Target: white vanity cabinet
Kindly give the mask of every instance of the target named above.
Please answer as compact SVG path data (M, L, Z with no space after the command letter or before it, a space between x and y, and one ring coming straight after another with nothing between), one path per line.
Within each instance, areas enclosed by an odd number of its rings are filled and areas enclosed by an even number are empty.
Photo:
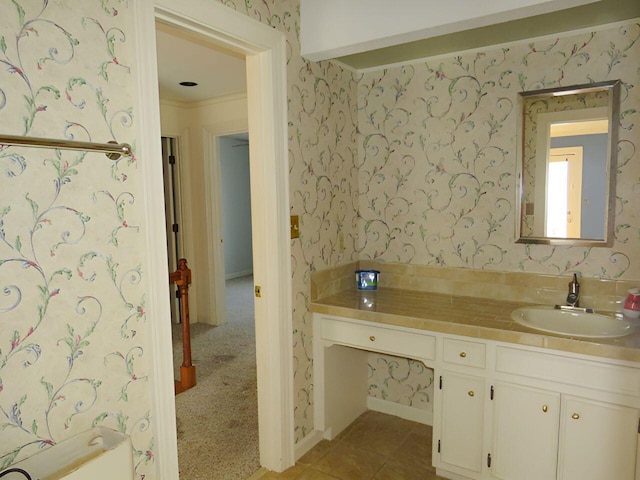
M560 433L560 442L557 480L597 480L608 478L619 480L634 480L640 472L636 473L638 434L640 410L629 407L568 396L563 396L561 410Z
M497 378L508 377L514 382L495 381L493 392L493 439L490 451L492 478L503 480L600 480L604 479L636 480L640 474L637 470L638 439L640 426L640 409L638 403L640 372L627 366L517 348L497 346L496 374Z
M490 454L493 478L504 480L542 480L555 478L557 466L558 448L558 427L560 419L560 395L555 392L502 382L496 382L493 391L494 420L493 425L493 447Z
M483 462L483 445L485 402L485 378L444 370L440 378L442 393L438 396L441 403L441 424L437 447L439 451L439 467L446 469L458 471L462 469L474 476L482 472Z
M479 478L483 470L486 397L486 347L484 343L445 336L442 340L441 367L436 370L438 383L435 391L434 408L434 462L437 467L473 478Z
M439 476L456 480L640 480L640 364L518 344L315 313L314 319L314 422L319 434L328 439L333 438L367 409L367 354L372 351L413 358L434 369L433 463Z
M491 454L491 470L493 478L504 480L554 480L600 480L605 479L632 480L636 478L636 458L640 412L633 408L566 395L555 392L518 385L497 382L494 389L495 401L493 433L494 439Z

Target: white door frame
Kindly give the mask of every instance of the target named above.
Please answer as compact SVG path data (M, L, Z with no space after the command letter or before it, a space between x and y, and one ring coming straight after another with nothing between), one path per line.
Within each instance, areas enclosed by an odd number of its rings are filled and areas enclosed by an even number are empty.
M260 461L262 466L280 472L294 464L292 307L291 294L291 268L289 226L289 206L286 92L286 55L284 34L215 1L199 0L139 0L133 1L136 57L139 67L136 95L138 99L140 152L145 185L145 210L147 229L149 288L149 310L154 328L150 328L152 345L152 408L158 452L156 460L157 479L178 478L173 373L166 262L152 262L153 258L166 258L166 245L164 227L162 171L156 158L160 159L160 127L155 36L155 19L246 56L251 168L252 226L255 241L253 247L255 285L261 286L261 297L255 299L256 341Z
M223 240L222 225L222 202L220 188L220 175L219 154L216 134L205 128L203 135L203 150L205 154L204 165L204 176L207 228L208 270L210 294L212 301L211 307L214 311L213 319L216 326L226 323L226 289Z

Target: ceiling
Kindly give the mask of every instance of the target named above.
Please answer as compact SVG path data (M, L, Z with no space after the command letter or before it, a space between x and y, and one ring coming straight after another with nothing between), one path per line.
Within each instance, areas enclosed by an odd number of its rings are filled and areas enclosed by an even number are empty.
M183 102L196 102L224 96L242 93L246 92L246 64L244 56L233 53L186 36L177 31L158 23L156 27L156 38L158 61L159 94L161 99ZM192 87L186 87L179 84L184 81L195 82L199 85Z
M449 53L584 28L640 17L640 0L601 0L595 3L556 12L435 37L404 44L337 58L342 63L357 70L377 67ZM246 92L246 71L245 58L241 55L199 41L165 25L158 23L156 29L157 39L159 89L161 99L185 102L196 102L218 97ZM192 81L199 84L194 87L183 87L178 84L183 81Z

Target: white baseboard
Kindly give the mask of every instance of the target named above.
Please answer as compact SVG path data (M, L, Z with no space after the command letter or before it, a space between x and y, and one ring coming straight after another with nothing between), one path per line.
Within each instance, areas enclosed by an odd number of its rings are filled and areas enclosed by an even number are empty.
M367 409L396 416L405 419L427 425L433 425L433 412L429 410L424 410L390 401L384 400L369 396L367 399Z
M294 458L296 462L298 460L309 451L323 439L323 433L318 430L314 430L304 438L295 444L294 449Z
M247 269L249 270L239 271L241 272L230 273L225 275L225 280L229 280L249 275L253 274L253 270L251 269Z
M470 478L465 476L437 468L436 469L436 474L440 477L442 477L449 480L470 480Z

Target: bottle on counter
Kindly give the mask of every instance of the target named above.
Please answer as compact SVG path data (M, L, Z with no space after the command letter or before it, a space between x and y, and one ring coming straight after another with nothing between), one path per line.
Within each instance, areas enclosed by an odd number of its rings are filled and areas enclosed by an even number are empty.
M635 289L630 289L624 303L623 313L625 317L632 318L640 318L640 288L633 288Z

